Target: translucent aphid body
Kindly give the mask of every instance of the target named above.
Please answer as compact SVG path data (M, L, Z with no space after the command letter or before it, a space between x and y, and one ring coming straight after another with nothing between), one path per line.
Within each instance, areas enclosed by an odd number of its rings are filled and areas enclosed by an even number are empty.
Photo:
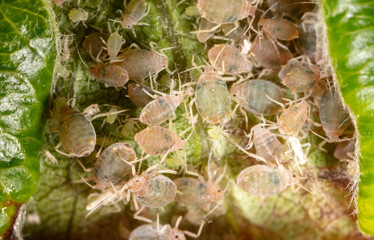
M279 73L279 77L284 85L294 92L305 92L311 90L318 80L319 76L319 69L317 66L310 64L305 64L301 62L291 59L282 69Z
M109 37L106 45L108 54L111 61L119 59L117 57L117 56L120 51L122 46L124 42L123 38L119 35L118 31L117 31L113 33L109 36Z
M227 74L236 74L247 73L251 71L252 67L252 63L243 55L239 49L233 46L225 44L219 44L211 48L208 52L208 57L210 62L214 68L216 70L222 73Z
M350 122L349 118L349 114L345 108L342 102L338 93L334 90L330 91L327 91L323 96L321 100L320 105L319 114L322 126L326 134L330 141L334 142L339 140L339 136L343 134L344 130Z
M174 91L170 94L156 99L147 104L143 109L140 115L139 120L143 123L149 125L158 125L162 123L171 117L175 112L178 106L182 103L183 99L183 94L180 92Z
M211 203L216 202L223 199L224 195L224 191L220 190L217 184L209 181L205 181L204 179L199 179L188 177L184 177L182 178L178 178L174 180L178 190L178 194L176 196L175 200L180 203L185 205L196 206L202 207Z
M238 175L235 180L236 185L244 191L253 195L265 197L271 195L278 194L284 190L289 186L297 183L296 179L291 176L285 169L281 168L273 168L263 165L255 165L244 169Z
M86 51L94 56L98 56L99 54L103 55L107 55L107 51L106 51L104 42L107 42L109 35L105 33L96 32L85 37L85 39L82 44L83 47Z
M271 133L268 129L264 128L261 124L259 124L252 127L251 131L253 131L253 143L257 154L267 160L269 160L275 163L278 160L280 160L283 148L282 145L275 135Z
M135 25L145 16L147 8L147 4L145 0L131 0L127 6L126 7L124 16L123 14L123 19L121 22L122 27L127 29L130 28Z
M144 85L134 83L130 83L128 86L128 95L131 101L138 106L143 107L144 107L150 102L154 100L151 96L146 93L147 92L153 95L153 93L154 93L152 89Z
M115 64L120 66L127 70L130 80L141 80L159 72L166 68L168 65L168 57L153 51L144 50L140 49L129 49L124 52L117 57L124 60Z
M300 102L292 105L288 108L284 110L280 116L279 121L279 132L282 134L296 134L304 125L308 117L310 106L307 102L303 100L303 101Z
M109 63L100 63L90 68L90 74L94 77L100 80L106 84L107 86L116 87L123 87L128 81L129 80L129 76L127 70L122 67L108 62Z
M250 1L244 0L197 0L197 7L202 17L213 23L217 24L230 23L234 23L242 19L247 17L252 12L254 7L252 6Z
M69 13L69 19L73 22L77 22L86 21L88 18L88 13L86 12L82 9L81 9L73 8L75 9L71 9Z
M275 84L271 82L266 80L255 79L253 80L245 81L238 84L234 84L230 89L230 93L234 100L243 108L247 111L258 114L267 115L271 115L277 113L281 107L273 101L281 102L284 95L284 90Z
M67 151L70 156L75 157L83 157L88 155L94 150L96 143L96 135L95 130L90 120L86 116L75 109L66 105L66 106L61 107L61 114L59 126L59 130L60 142L63 148Z
M136 155L134 149L128 144L119 142L121 143L115 143L111 145L102 152L95 165L94 172L96 184L96 188L103 189L119 183L132 177L131 166L124 161L130 162L136 160Z
M291 53L287 50L283 48L277 47L276 44L271 41L267 39L262 39L256 38L253 42L251 46L251 51L254 56L254 59L261 65L266 68L271 69L280 69L282 65L285 65L289 59L293 58L292 57Z
M159 208L165 206L174 200L176 194L177 188L173 181L169 178L165 176L145 173L138 176L134 176L127 184L130 190L135 196L138 201L145 206L152 208Z
M231 98L225 82L216 74L212 68L205 68L204 72L200 76L198 83L195 90L196 103L196 107L198 112L203 119L203 120L213 124L218 124L222 122L222 120L229 116L231 109Z
M261 18L258 24L260 26L267 37L275 39L287 41L292 40L298 37L299 33L296 25L293 23L287 20L283 19L269 19Z
M169 224L160 226L160 232L159 234L157 228L155 225L149 224L145 224L138 227L132 231L129 237L129 240L184 240L186 239L184 234L183 231L171 227Z
M185 148L185 141L181 139L178 135L165 128L158 126L153 126L145 129L141 131L134 136L135 140L140 146L145 153L152 155L159 155L174 151Z

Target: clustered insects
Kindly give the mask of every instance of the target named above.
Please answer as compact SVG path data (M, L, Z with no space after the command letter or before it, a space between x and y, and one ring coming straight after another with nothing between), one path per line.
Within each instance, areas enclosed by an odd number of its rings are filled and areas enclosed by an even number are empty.
M350 118L324 62L320 58L311 4L285 0L274 1L248 0L197 0L196 5L183 0L174 7L185 8L186 16L198 24L191 38L196 38L197 44L203 43L207 54L203 66L197 66L194 60L201 56L194 56L189 64L191 69L182 68L175 62L174 73L168 69L172 65L168 55L161 49L155 50L155 43L137 41L139 46L132 42L146 28L150 27L148 13L155 7L153 2L143 0L127 0L117 19L110 22L107 29L95 29L87 23L94 16L82 6L70 9L68 16L75 27L87 28L87 34L77 48L71 48L75 38L65 34L62 43L62 61L66 64L75 50L87 69L86 74L99 80L99 84L118 92L121 98L127 101L126 109L116 105L94 103L81 112L74 105L76 95L68 102L57 100L53 114L59 136L59 142L55 149L59 154L74 158L91 177L76 181L84 181L96 191L87 200L87 216L102 207L113 206L121 212L120 202L129 205L135 219L148 223L134 228L127 239L186 239L186 235L197 239L203 232L203 227L213 218L225 213L225 195L234 184L246 193L263 198L279 194L295 186L306 191L305 165L309 164L308 158L309 138L321 138L320 151L325 142L336 145L334 156L343 162L354 163L357 139L348 131L352 129ZM224 165L223 156L213 150L211 142L223 140L225 146L240 149L234 153L244 159L248 157L260 163L249 164L236 172L235 181L230 180L230 156ZM178 217L175 226L160 223L160 213L173 202L178 206L187 221L194 211L198 213L194 224L200 225L196 233L178 229L183 216ZM204 150L199 157L191 151L193 139L199 139ZM117 121L119 125L112 135L103 134L106 124L114 125ZM182 75L193 70L201 71L199 75L189 78ZM144 209L156 209L158 215L145 216ZM88 159L95 159L92 170L83 165ZM100 128L94 119L106 117ZM179 165L169 164L170 159L180 161ZM53 161L57 161L50 152L46 152ZM59 7L65 1L54 1ZM100 108L107 108L107 112L102 113ZM213 137L215 129L218 133L217 138ZM183 121L187 127L177 125Z

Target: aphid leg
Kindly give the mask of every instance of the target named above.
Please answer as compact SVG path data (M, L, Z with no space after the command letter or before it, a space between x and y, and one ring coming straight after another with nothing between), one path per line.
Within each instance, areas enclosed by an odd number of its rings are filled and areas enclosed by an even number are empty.
M71 154L69 154L65 153L58 149L62 146L62 144L60 141L54 148L55 151L60 154L68 157L71 157Z
M244 116L246 125L246 129L248 129L248 125L249 123L247 113L248 112L244 111L244 109L240 107L239 109L243 116Z
M247 151L242 147L234 141L224 135L224 136L226 140L234 145L240 150L246 154L250 157L251 157L257 160L261 161L265 163L268 163L264 158L257 155L249 152Z
M187 1L188 0L182 0L178 2L175 6L176 7Z
M77 158L76 160L78 163L82 168L85 172L92 172L93 168L86 168L81 161Z
M104 113L100 113L95 115L90 118L91 122L92 121L96 119L101 117L105 117L114 115L118 115L120 113L126 112L130 110L128 109L124 109L122 110L116 111Z
M159 216L159 209L157 209L157 215L156 219L157 231L160 236L160 231Z
M273 99L267 95L265 96L271 101L280 106L284 109L285 109L285 105L282 103Z
M209 212L204 215L203 219L204 219L209 223L213 222L207 218L208 216L209 215L213 213L221 204L221 202L220 202L216 204Z
M189 33L194 34L205 33L209 33L213 32L222 26L220 25L222 24L219 24L214 27L210 29L204 30L206 29L202 30L192 31Z
M203 228L206 222L204 219L201 224L197 233L193 233L189 231L183 231L185 235L186 235L193 238L198 238L201 234Z
M324 148L323 147L327 142L328 141L324 140L322 142L318 144L317 149L318 149L324 152L326 152L328 151Z
M57 159L55 157L52 153L49 153L51 152L47 150L43 150L45 151L43 152L47 160L48 159L49 159L51 164L55 165L56 164L58 163Z
M96 156L97 159L101 154L101 152L105 143L106 139L106 136L105 136L100 147L99 151L97 152L95 156Z
M133 218L137 220L142 221L149 223L152 223L152 220L148 218L140 216L139 215L145 208L147 206L143 205L142 206L134 215Z

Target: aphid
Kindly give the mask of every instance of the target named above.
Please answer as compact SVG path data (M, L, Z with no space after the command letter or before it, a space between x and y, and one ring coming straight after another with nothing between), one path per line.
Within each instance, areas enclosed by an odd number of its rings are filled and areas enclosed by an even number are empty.
M185 235L189 236L193 238L198 238L200 235L202 231L205 221L202 221L202 222L198 231L198 233L194 233L187 231L183 231L178 229L179 225L181 221L182 217L180 216L177 220L177 221L174 228L172 228L169 224L163 225L160 226L160 231L158 231L157 227L153 224L145 224L138 227L132 231L130 235L129 240L184 240L186 239Z
M266 68L271 69L280 69L282 65L285 65L289 59L293 58L292 57L291 53L287 50L283 48L279 48L275 43L270 40L265 38L265 39L256 38L253 42L251 46L251 53L252 53L255 60L261 65Z
M294 92L305 92L311 90L318 80L319 78L319 69L317 66L307 63L300 62L292 58L282 69L279 73L279 77L284 85Z
M85 26L84 22L88 19L88 13L83 10L84 9L78 8L80 9L75 8L73 9L71 9L69 13L69 18L72 22L76 22L76 27L81 21Z
M183 92L175 91L171 91L170 95L166 95L158 98L148 103L143 109L140 115L139 120L143 123L149 125L158 125L162 123L171 117L175 112L178 106L183 102L184 96Z
M61 38L62 51L61 55L62 59L60 59L64 62L65 62L69 61L71 53L71 50L70 45L72 44L73 40L73 36L71 35L63 35L62 40Z
M202 18L199 24L199 31L201 31L201 32L196 34L196 36L199 42L204 43L211 37L214 35L210 32L204 32L201 30L207 30L211 29L217 25L211 22L210 22L204 18Z
M253 13L253 8L255 8L250 1L244 0L231 1L231 0L226 1L218 0L197 0L197 7L202 17L213 23L218 24L230 23L234 23L244 18Z
M299 26L299 33L300 31L299 37L300 41L299 42L304 54L314 61L316 61L317 53L317 43L316 24L318 21L316 18L317 15L312 12L308 12L303 15L302 20Z
M271 115L279 112L281 107L274 101L281 102L285 94L284 90L275 84L269 81L265 80L257 79L242 82L238 84L234 84L230 89L230 93L234 100L243 108L247 111L258 114L267 115Z
M185 148L186 142L183 140L176 134L165 128L158 126L153 126L145 129L141 131L135 135L135 141L139 144L143 151L150 155L159 155Z
M292 174L282 167L275 168L269 167L265 165L255 165L246 168L239 173L235 180L236 185L241 189L246 192L256 196L266 197L271 195L278 194L287 188L288 186L293 185L298 183L298 179L295 178Z
M258 24L261 28L264 33L266 37L276 40L280 40L289 41L298 38L299 33L296 25L293 23L287 20L279 18L274 19L268 18L261 18Z
M126 10L124 15L123 16L123 20L119 23L121 23L122 27L128 29L135 25L139 24L140 20L147 15L147 4L145 0L131 0L129 4L126 6Z
M344 130L348 125L350 123L350 119L349 114L345 108L338 93L334 90L326 92L322 97L320 105L319 114L322 126L326 134L329 139L329 141L334 142L339 141L339 137L343 134Z
M262 124L258 124L253 127L252 127L251 131L253 132L253 144L256 150L256 154L264 158L264 159L272 161L274 163L281 159L281 156L283 149L282 145L275 135L271 133L268 129L264 128Z
M132 136L133 135L136 128L137 127L138 127L137 123L136 123L135 119L130 118L125 120L125 124L123 126L121 130L121 134L126 137Z
M131 101L138 106L143 107L144 107L150 102L154 100L155 99L150 96L154 94L154 91L150 88L144 85L135 83L130 83L128 86L128 95Z
M82 47L89 53L97 58L99 58L100 55L106 56L108 53L105 47L105 42L107 42L109 37L110 36L106 33L97 32L89 35L85 37L85 39L82 44Z
M129 49L124 52L117 57L124 60L113 64L115 64L122 67L128 71L129 79L134 80L141 80L151 75L157 74L159 72L168 67L168 57L157 52L139 49Z
M240 50L233 46L225 44L219 44L211 48L208 52L208 57L211 64L215 70L224 74L238 74L247 73L251 72L252 67L252 63L242 54Z
M136 155L134 149L130 145L125 143L120 142L112 144L108 147L102 152L95 165L94 171L94 175L96 184L96 188L103 190L107 188L129 179L131 176L131 166L125 162L130 162L136 160Z
M110 61L113 62L117 61L121 61L117 56L122 46L125 42L122 37L118 34L118 30L116 31L110 35L107 41L106 46Z
M128 82L129 78L128 72L123 67L107 62L109 63L99 63L89 69L91 76L92 76L100 80L106 84L107 86L114 87L122 87Z
M96 135L95 130L91 122L85 115L81 113L77 110L67 105L60 108L59 129L60 142L55 148L56 151L61 154L70 157L83 157L88 155L94 150L96 143ZM67 154L57 149L61 146L66 150L68 154Z
M353 140L341 142L338 144L334 152L334 157L340 160L349 159L354 159L354 155L357 141L358 140L354 139Z
M203 119L203 120L216 125L222 122L226 118L228 117L231 110L231 98L227 88L226 83L222 79L213 69L212 67L206 67L203 72L200 76L195 91L195 95L196 107L198 112ZM192 100L190 104L194 103Z
M276 14L284 14L290 17L295 18L300 18L304 13L308 11L312 11L316 4L312 1L287 0L267 0L267 5L270 6L270 10Z
M281 113L279 120L279 132L282 134L291 134L295 135L304 125L308 117L308 114L310 109L310 105L304 100L300 102L292 105Z

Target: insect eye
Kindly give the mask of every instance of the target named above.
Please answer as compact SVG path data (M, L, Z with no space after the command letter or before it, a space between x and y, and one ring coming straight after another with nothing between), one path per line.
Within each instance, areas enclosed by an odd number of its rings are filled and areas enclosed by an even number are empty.
M236 94L233 94L234 97L236 97Z
M293 175L293 177L296 177L296 175Z
M176 235L175 238L178 239L178 235Z
M219 194L221 191L222 190L218 190Z

